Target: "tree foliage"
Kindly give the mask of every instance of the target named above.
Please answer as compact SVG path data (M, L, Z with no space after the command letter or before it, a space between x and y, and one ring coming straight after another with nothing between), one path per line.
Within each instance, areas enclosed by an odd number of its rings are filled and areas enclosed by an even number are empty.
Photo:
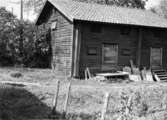
M11 63L15 61L10 58L15 57L16 53L17 55L18 49L18 44L17 44L19 41L19 31L18 27L20 22L19 21L16 17L12 15L13 14L9 12L4 8L0 8L0 32L1 30L0 35L0 64L6 65L4 64L6 64L10 61Z
M161 16L165 17L166 19L167 17L167 1L165 0L161 0L159 5L151 7L150 10L155 13L160 15Z
M145 4L147 0L143 1L145 0L74 0L77 1L86 2L97 3L101 4L114 5L126 7L137 8L144 9L145 8Z
M167 18L167 1L166 0L162 0L160 3L159 8L160 9L158 13L162 15L166 18Z
M17 19L13 14L9 12L4 8L0 8L0 65L11 65L20 64L20 60L23 59L23 64L28 67L49 67L50 53L50 39L46 40L46 37L41 37L38 39L35 38L35 28L34 24L28 21L24 21L21 26L21 24L20 20ZM22 53L23 51L23 56L20 56L20 52L21 52L19 44L20 42L20 32L22 26L23 32L23 48ZM45 36L46 36L46 34L42 35Z

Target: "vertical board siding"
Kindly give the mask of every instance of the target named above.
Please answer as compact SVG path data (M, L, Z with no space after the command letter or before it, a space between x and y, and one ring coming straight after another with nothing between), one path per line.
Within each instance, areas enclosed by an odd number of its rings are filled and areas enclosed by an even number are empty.
M66 76L71 76L72 64L72 48L73 40L72 35L73 37L73 24L68 21L62 14L55 9L55 10L50 16L49 21L48 19L48 24L51 24L51 22L55 21L57 22L57 26L56 30L53 30L51 34L52 34L52 64L55 63L55 71L58 73L60 73Z
M148 69L150 66L150 50L151 46L153 48L162 48L163 50L162 64L163 68L167 68L167 43L166 39L167 41L167 37L166 33L167 31L163 30L160 32L160 36L157 37L153 35L157 32L153 32L157 30L158 29L153 28L155 29L144 29L143 34L142 48L141 59L142 57L141 61L141 65L142 67L146 66Z
M105 43L111 44L113 43L118 44L119 49L118 54L118 65L116 69L120 69L124 66L130 66L130 59L132 59L136 66L137 60L138 41L139 39L139 31L140 27L130 27L131 29L130 33L127 35L122 35L120 31L123 26L119 25L106 25L102 24L102 32L100 33L92 33L91 30L91 23L83 24L82 22L82 36L80 60L80 75L83 76L84 74L84 70L88 67L89 67L91 72L93 73L102 72L102 45ZM143 28L143 32L141 48L141 56L140 67L145 67L149 68L150 66L150 48L153 47L162 47L163 49L163 67L167 67L167 40L167 36L165 31L161 32L161 34L159 37L155 37L152 30L156 30L156 28L152 28L148 29L149 28ZM97 55L89 55L88 56L87 51L89 47L95 47L97 50ZM123 50L128 50L130 54L125 55L123 52L125 51Z
M120 26L112 25L102 25L102 32L100 33L92 33L90 29L90 24L84 24L82 30L82 40L81 49L81 53L80 58L81 56L80 65L80 73L82 77L83 75L83 71L87 68L85 67L89 67L91 72L93 73L102 72L101 68L102 66L102 46L104 43L111 44L118 44L119 49L118 53L118 67L115 69L119 69L120 68L119 66L123 66L127 65L128 66L130 65L129 60L132 59L135 63L136 59L136 53L138 36L137 29L133 28L132 27L131 31L129 35L121 35L120 32ZM95 47L97 50L97 55L89 55L88 56L87 51L89 47ZM128 55L123 55L122 51L125 49L130 51L130 54Z

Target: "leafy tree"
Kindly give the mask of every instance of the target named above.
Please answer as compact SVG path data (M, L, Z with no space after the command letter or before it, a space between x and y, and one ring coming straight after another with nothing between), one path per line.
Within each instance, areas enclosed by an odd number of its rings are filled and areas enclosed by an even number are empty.
M127 7L136 8L145 9L145 4L147 0L74 0L76 1L87 2L96 3L103 4L114 5Z
M159 14L159 15L164 17L167 18L167 1L165 0L161 0L159 5L152 7L149 9L153 12Z
M36 29L33 23L32 23L28 21L24 21L23 26L23 33L24 38L23 43L23 60L24 66L29 67L47 68L50 67L51 49L51 44L50 31L47 29L43 32L37 35L36 34Z
M163 0L160 2L159 9L157 12L158 13L166 18L167 18L167 1L165 0Z
M0 65L10 65L19 64L20 62L20 57L21 59L19 46L20 41L20 37L21 23L13 14L9 12L4 8L0 8ZM23 55L23 64L28 67L49 67L50 53L50 39L48 38L50 34L48 34L49 32L42 33L38 39L35 38L35 27L33 23L28 21L24 21L22 24L23 28L23 51L22 49Z
M1 64L5 65L6 64L10 61L11 63L15 61L10 58L14 57L15 59L15 55L19 52L18 49L19 35L19 31L18 27L19 25L19 21L13 14L9 12L4 8L0 8L0 27L1 25L0 29L1 33L0 31L0 58Z

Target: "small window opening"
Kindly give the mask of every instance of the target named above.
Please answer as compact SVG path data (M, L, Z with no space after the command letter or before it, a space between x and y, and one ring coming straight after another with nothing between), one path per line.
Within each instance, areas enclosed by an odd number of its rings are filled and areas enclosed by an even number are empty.
M87 55L97 55L97 48L95 47L87 47Z
M53 21L51 24L51 30L56 30L57 28L57 21Z

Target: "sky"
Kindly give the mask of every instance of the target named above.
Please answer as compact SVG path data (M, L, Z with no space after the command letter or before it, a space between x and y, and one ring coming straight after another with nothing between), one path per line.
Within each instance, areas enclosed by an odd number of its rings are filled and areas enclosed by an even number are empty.
M16 2L20 2L20 0L0 0L0 7L6 7L7 9L8 10L12 12L12 10L14 14L19 18L20 18L20 4L16 4ZM28 11L30 12L24 12L24 19L28 20L33 21L36 19L36 15L33 14L33 11ZM153 6L155 6L159 4L160 0L148 0L147 4L146 5L146 9L148 9Z
M6 9L12 12L13 10L13 14L17 16L19 19L20 17L20 7L21 9L20 4L20 0L0 0L0 7L6 7ZM34 15L33 11L28 11L30 12L24 12L24 15L23 16L26 21L27 19L31 21L34 21L36 19L36 15Z
M148 0L147 4L146 5L146 9L149 9L150 7L155 6L159 4L161 0Z

